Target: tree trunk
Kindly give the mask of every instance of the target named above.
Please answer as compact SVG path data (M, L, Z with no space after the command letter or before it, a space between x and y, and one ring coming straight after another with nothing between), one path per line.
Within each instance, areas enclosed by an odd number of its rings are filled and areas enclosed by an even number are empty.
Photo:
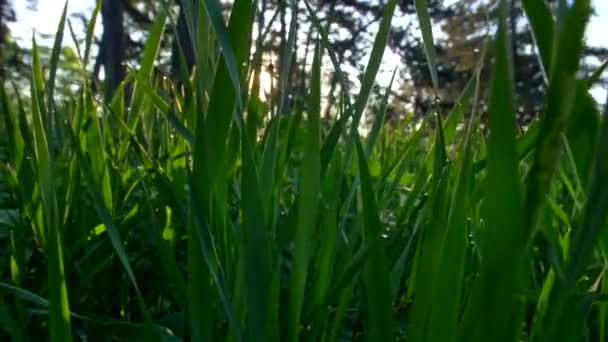
M126 75L124 63L126 52L126 40L123 15L123 6L121 0L104 0L102 8L103 32L100 53L102 53L102 63L104 67L105 81L105 92L107 99L111 99L119 85Z

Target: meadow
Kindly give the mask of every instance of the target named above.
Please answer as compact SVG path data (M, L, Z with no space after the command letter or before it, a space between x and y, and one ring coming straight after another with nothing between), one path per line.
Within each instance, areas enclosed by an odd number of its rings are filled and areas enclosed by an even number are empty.
M555 16L543 1L522 0L545 72L546 88L545 104L539 118L523 130L516 122L513 102L512 65L507 23L508 1L498 0L492 33L485 48L494 58L482 60L456 105L447 114L432 110L417 122L411 117L395 122L384 122L389 93L383 96L366 134L359 133L386 46L397 0L388 0L359 89L350 93L343 90L330 118L322 117L322 68L331 67L343 78L326 31L308 2L303 2L314 27L312 64L293 66L305 78L307 93L285 112L285 97L265 101L260 98L261 56L254 51L254 0L234 0L229 20L225 23L219 0L203 0L191 9L190 27L196 54L196 67L191 75L183 62L179 81L157 77L153 69L164 33L177 28L168 10L155 18L139 65L131 70L111 100L94 94L88 75L97 6L78 52L82 70L79 92L65 99L54 94L61 41L75 37L63 14L49 62L43 65L34 39L30 93L26 94L7 79L0 86L0 339L16 341L504 341L608 341L608 231L608 119L588 92L603 73L606 63L589 78L578 78L586 24L591 11L590 0L561 1ZM434 87L439 89L432 27L425 0L415 1ZM492 74L491 89L481 89L479 78L483 71ZM287 83L278 81L276 92L283 95ZM285 64L295 49L286 48Z

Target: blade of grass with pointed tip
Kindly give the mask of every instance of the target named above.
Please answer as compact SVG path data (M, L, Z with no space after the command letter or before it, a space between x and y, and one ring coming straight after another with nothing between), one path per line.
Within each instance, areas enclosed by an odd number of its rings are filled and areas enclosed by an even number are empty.
M161 11L155 20L148 37L142 56L140 63L139 75L138 82L135 83L132 96L128 123L130 128L133 129L137 124L139 119L141 106L144 98L145 92L140 85L140 79L145 80L144 84L150 82L153 72L154 63L159 53L163 34L167 19L167 14L165 11Z
M250 33L252 29L253 15L253 6L251 0L239 0L234 3L231 15L227 34L221 12L214 12L218 5L216 0L204 0L215 31L218 36L223 53L218 65L211 93L209 105L205 121L206 131L202 132L199 126L196 130L196 138L205 133L208 144L204 146L197 144L194 150L195 156L195 170L204 164L197 165L198 162L203 162L203 153L205 154L209 177L208 182L215 184L222 171L226 160L227 140L230 124L236 105L241 108L241 92L240 82L241 68L248 54L250 45ZM202 124L201 120L196 120Z
M384 7L382 16L370 55L361 84L361 89L353 105L355 110L352 114L352 121L351 134L353 139L357 129L365 108L383 58L384 52L388 43L389 34L391 29L391 25L396 5L396 0L389 0Z
M47 107L49 111L51 119L54 124L55 106L54 98L55 82L58 65L62 47L68 4L68 0L66 0L61 16L61 18L55 35L55 39L51 54L49 70L49 78L46 85L46 92Z
M395 325L393 321L393 311L391 294L388 258L383 247L379 244L373 247L363 269L363 279L367 301L367 316L368 322L366 335L368 341L393 341L395 337ZM379 219L374 192L366 158L360 141L357 136L356 144L361 182L361 195L363 206L364 227L363 232L364 244L369 244L382 235L382 226Z
M311 82L306 127L306 144L301 171L301 181L298 202L298 208L295 237L294 264L290 280L289 309L288 340L297 342L302 306L305 296L305 288L311 254L313 247L313 238L315 231L319 204L318 195L320 188L321 167L320 162L320 111L321 95L320 48L317 44L313 61Z
M433 36L431 20L428 10L427 0L415 0L414 2L424 43L425 52L431 78L435 92L437 92L439 85L437 73L437 59Z
M479 277L474 285L475 291L467 306L460 335L468 341L513 341L518 339L520 334L523 304L518 297L524 278L523 256L522 252L527 243L523 227L522 212L518 167L518 160L515 144L515 118L512 99L513 94L511 52L507 37L506 17L508 1L500 1L498 30L495 44L495 56L490 104L490 135L488 145L488 157L483 214L485 225L481 238L481 268Z
M297 20L290 20L287 43L283 45L281 60L279 83L279 92L280 96L278 108L278 115L283 114L286 98L287 100L289 82L291 82L292 76L291 77L292 69L292 56L297 49L295 45L297 36ZM297 1L294 0L290 1L291 18L297 18L297 9L298 11Z
M464 116L466 106L469 101L474 94L477 84L475 75L473 75L465 87L465 88L451 110L443 124L444 134L446 144L450 144L453 138L455 137L458 124L461 123Z
M386 116L386 112L388 103L389 96L391 92L397 69L395 68L392 75L388 86L386 92L381 101L381 104L369 134L368 134L366 143L365 148L366 155L369 156L379 136L382 129L383 129Z
M97 0L96 5L92 13L91 18L86 28L85 46L85 50L83 64L83 68L87 69L86 68L88 64L90 56L91 47L95 33L95 29L98 17L102 6L103 0Z
M41 104L44 98L39 96L44 94L42 82L42 73L36 40L34 38L32 52L33 56L32 101L32 116L34 147L36 159L38 179L41 194L44 216L45 234L47 238L46 251L48 259L48 267L47 271L48 277L49 307L49 334L51 342L71 341L72 337L69 304L64 268L61 230L53 174L53 161L50 155L44 121L41 111Z
M220 61L220 67L224 66L226 70L218 71L218 77L222 79L227 76L230 80L232 84L233 90L236 95L234 99L239 107L242 107L241 88L240 84L241 78L241 67L245 54L249 52L248 48L244 52L243 43L250 41L250 35L253 19L253 6L250 0L238 0L234 2L228 29L225 25L222 12L222 7L219 0L204 0L205 7L222 51L222 61ZM245 31L236 32L237 29Z
M440 248L435 252L439 253L438 268L433 295L433 302L429 320L429 341L454 341L457 336L457 328L459 320L460 305L462 301L461 296L464 283L464 272L465 256L467 249L467 216L469 196L469 183L472 177L472 167L471 137L474 124L471 120L467 126L467 132L459 154L460 160L452 193L450 208L448 209L446 225Z
M337 75L339 81L342 89L341 90L343 94L347 107L350 107L350 97L347 91L348 87L347 79L335 54L333 51L332 47L327 30L321 23L315 11L312 7L307 0L304 0L309 16L311 19L313 24L319 33L322 39L323 49L328 53L331 62Z
M555 24L551 11L544 1L528 0L522 0L523 7L530 23L534 39L539 51L541 64L545 80L549 80L549 75L551 68L553 45L554 28Z

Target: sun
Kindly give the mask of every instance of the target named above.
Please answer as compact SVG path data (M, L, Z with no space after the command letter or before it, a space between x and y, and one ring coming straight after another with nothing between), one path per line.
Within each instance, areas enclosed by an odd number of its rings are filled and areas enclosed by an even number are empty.
M273 84L273 78L271 74L268 70L263 69L261 72L260 77L260 90L259 94L258 94L261 100L265 102L269 100L272 89L272 88L276 86Z

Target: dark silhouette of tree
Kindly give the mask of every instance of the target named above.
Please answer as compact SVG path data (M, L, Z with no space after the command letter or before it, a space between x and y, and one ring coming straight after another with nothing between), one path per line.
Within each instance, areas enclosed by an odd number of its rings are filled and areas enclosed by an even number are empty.
M124 12L123 2L120 0L104 0L101 11L102 15L103 31L100 47L97 66L93 74L97 75L100 66L104 67L105 93L107 98L111 98L117 88L125 76L125 67L124 63L126 55L126 39L123 12Z
M15 13L11 6L12 4L7 0L0 0L0 77L5 76L6 73L5 66L7 64L9 57L8 53L9 49L9 45L13 45L9 40L10 30L9 32L8 23L10 22L14 22L16 19Z

